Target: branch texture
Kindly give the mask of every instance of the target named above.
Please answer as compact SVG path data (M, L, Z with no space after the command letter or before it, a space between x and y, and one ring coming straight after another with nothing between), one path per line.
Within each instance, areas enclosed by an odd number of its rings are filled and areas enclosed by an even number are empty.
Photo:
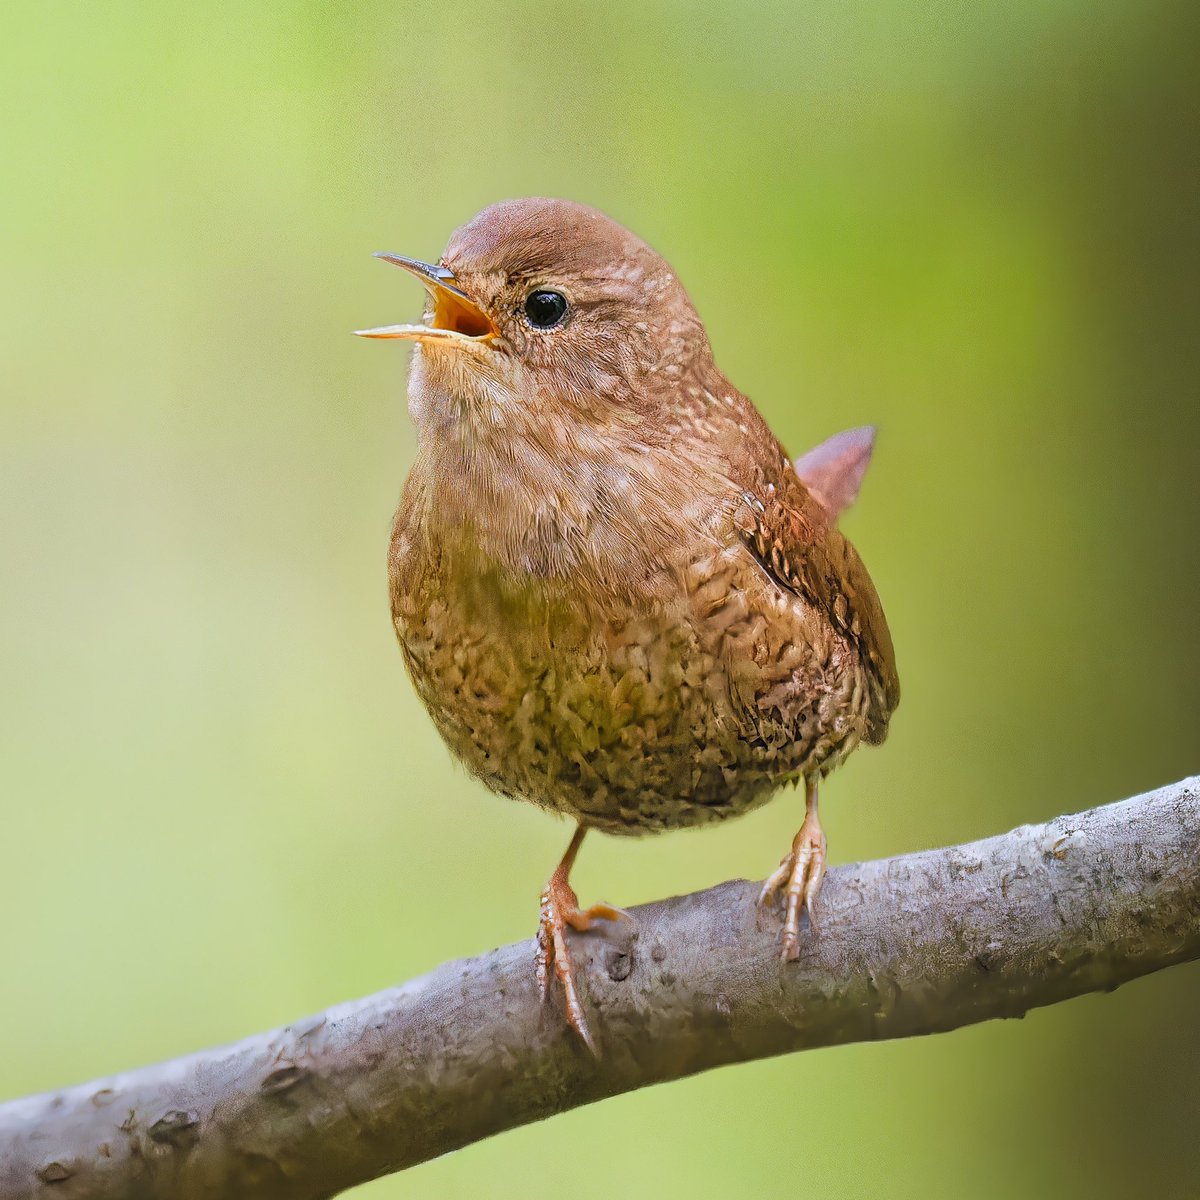
M584 998L603 1056L594 1061L555 1010L540 1007L534 987L530 941L443 966L423 978L245 1041L78 1087L0 1105L0 1200L32 1196L173 1200L244 1196L270 1200L315 1200L519 1125L612 1095L715 1067L819 1046L939 1032L1101 990L1200 955L1200 777L1126 801L974 843L830 870L819 903L820 929L806 934L799 963L782 964L777 953L778 915L756 912L756 886L740 880L634 910L635 922L573 937Z

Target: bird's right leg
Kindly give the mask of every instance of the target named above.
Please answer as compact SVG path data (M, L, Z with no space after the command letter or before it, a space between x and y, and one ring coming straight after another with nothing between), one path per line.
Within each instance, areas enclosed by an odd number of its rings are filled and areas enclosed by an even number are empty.
M574 965L566 938L566 926L582 932L590 929L596 919L616 920L628 914L608 904L596 904L585 910L579 908L577 895L569 884L569 874L587 829L579 825L560 863L551 876L541 896L541 907L535 963L538 987L543 1004L549 997L551 968L562 989L567 1021L593 1053L598 1053L589 1030L575 982Z

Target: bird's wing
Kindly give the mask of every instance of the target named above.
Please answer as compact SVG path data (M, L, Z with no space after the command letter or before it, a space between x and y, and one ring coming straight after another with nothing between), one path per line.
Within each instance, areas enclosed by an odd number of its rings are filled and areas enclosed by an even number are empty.
M803 484L784 456L777 470L762 471L743 495L744 509L738 523L745 544L768 576L781 587L795 593L827 617L834 629L854 644L866 672L869 688L866 740L873 742L883 741L890 716L899 701L899 686L891 637L875 587L855 548L834 526L835 514Z

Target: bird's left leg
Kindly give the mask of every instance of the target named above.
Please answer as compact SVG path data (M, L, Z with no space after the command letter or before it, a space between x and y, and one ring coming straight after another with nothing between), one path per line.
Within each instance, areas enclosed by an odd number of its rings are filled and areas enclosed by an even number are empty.
M575 971L566 936L566 926L579 931L589 930L596 919L615 920L629 915L609 904L596 904L585 910L579 908L577 895L569 883L569 874L587 829L579 825L560 863L551 876L541 896L541 909L535 962L537 983L543 1004L548 999L551 967L562 989L567 1021L593 1053L598 1053L587 1024L575 981Z
M764 884L759 897L759 904L770 903L782 887L786 900L781 956L784 961L793 961L799 956L799 920L802 907L809 913L810 924L814 924L813 903L820 889L825 871L827 844L818 816L818 785L816 774L806 777L806 813L804 821L793 841L792 848Z

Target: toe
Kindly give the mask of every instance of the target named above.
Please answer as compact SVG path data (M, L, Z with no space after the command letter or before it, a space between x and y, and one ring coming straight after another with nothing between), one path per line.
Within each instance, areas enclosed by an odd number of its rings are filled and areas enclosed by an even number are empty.
M606 903L600 903L591 906L585 910L575 909L564 914L564 921L574 929L581 932L589 930L595 921L601 919L611 921L617 921L622 919L633 921L631 915L626 911Z
M792 856L789 854L782 860L780 865L764 882L757 901L760 906L766 906L773 902L779 890L785 886L791 875L793 862Z

